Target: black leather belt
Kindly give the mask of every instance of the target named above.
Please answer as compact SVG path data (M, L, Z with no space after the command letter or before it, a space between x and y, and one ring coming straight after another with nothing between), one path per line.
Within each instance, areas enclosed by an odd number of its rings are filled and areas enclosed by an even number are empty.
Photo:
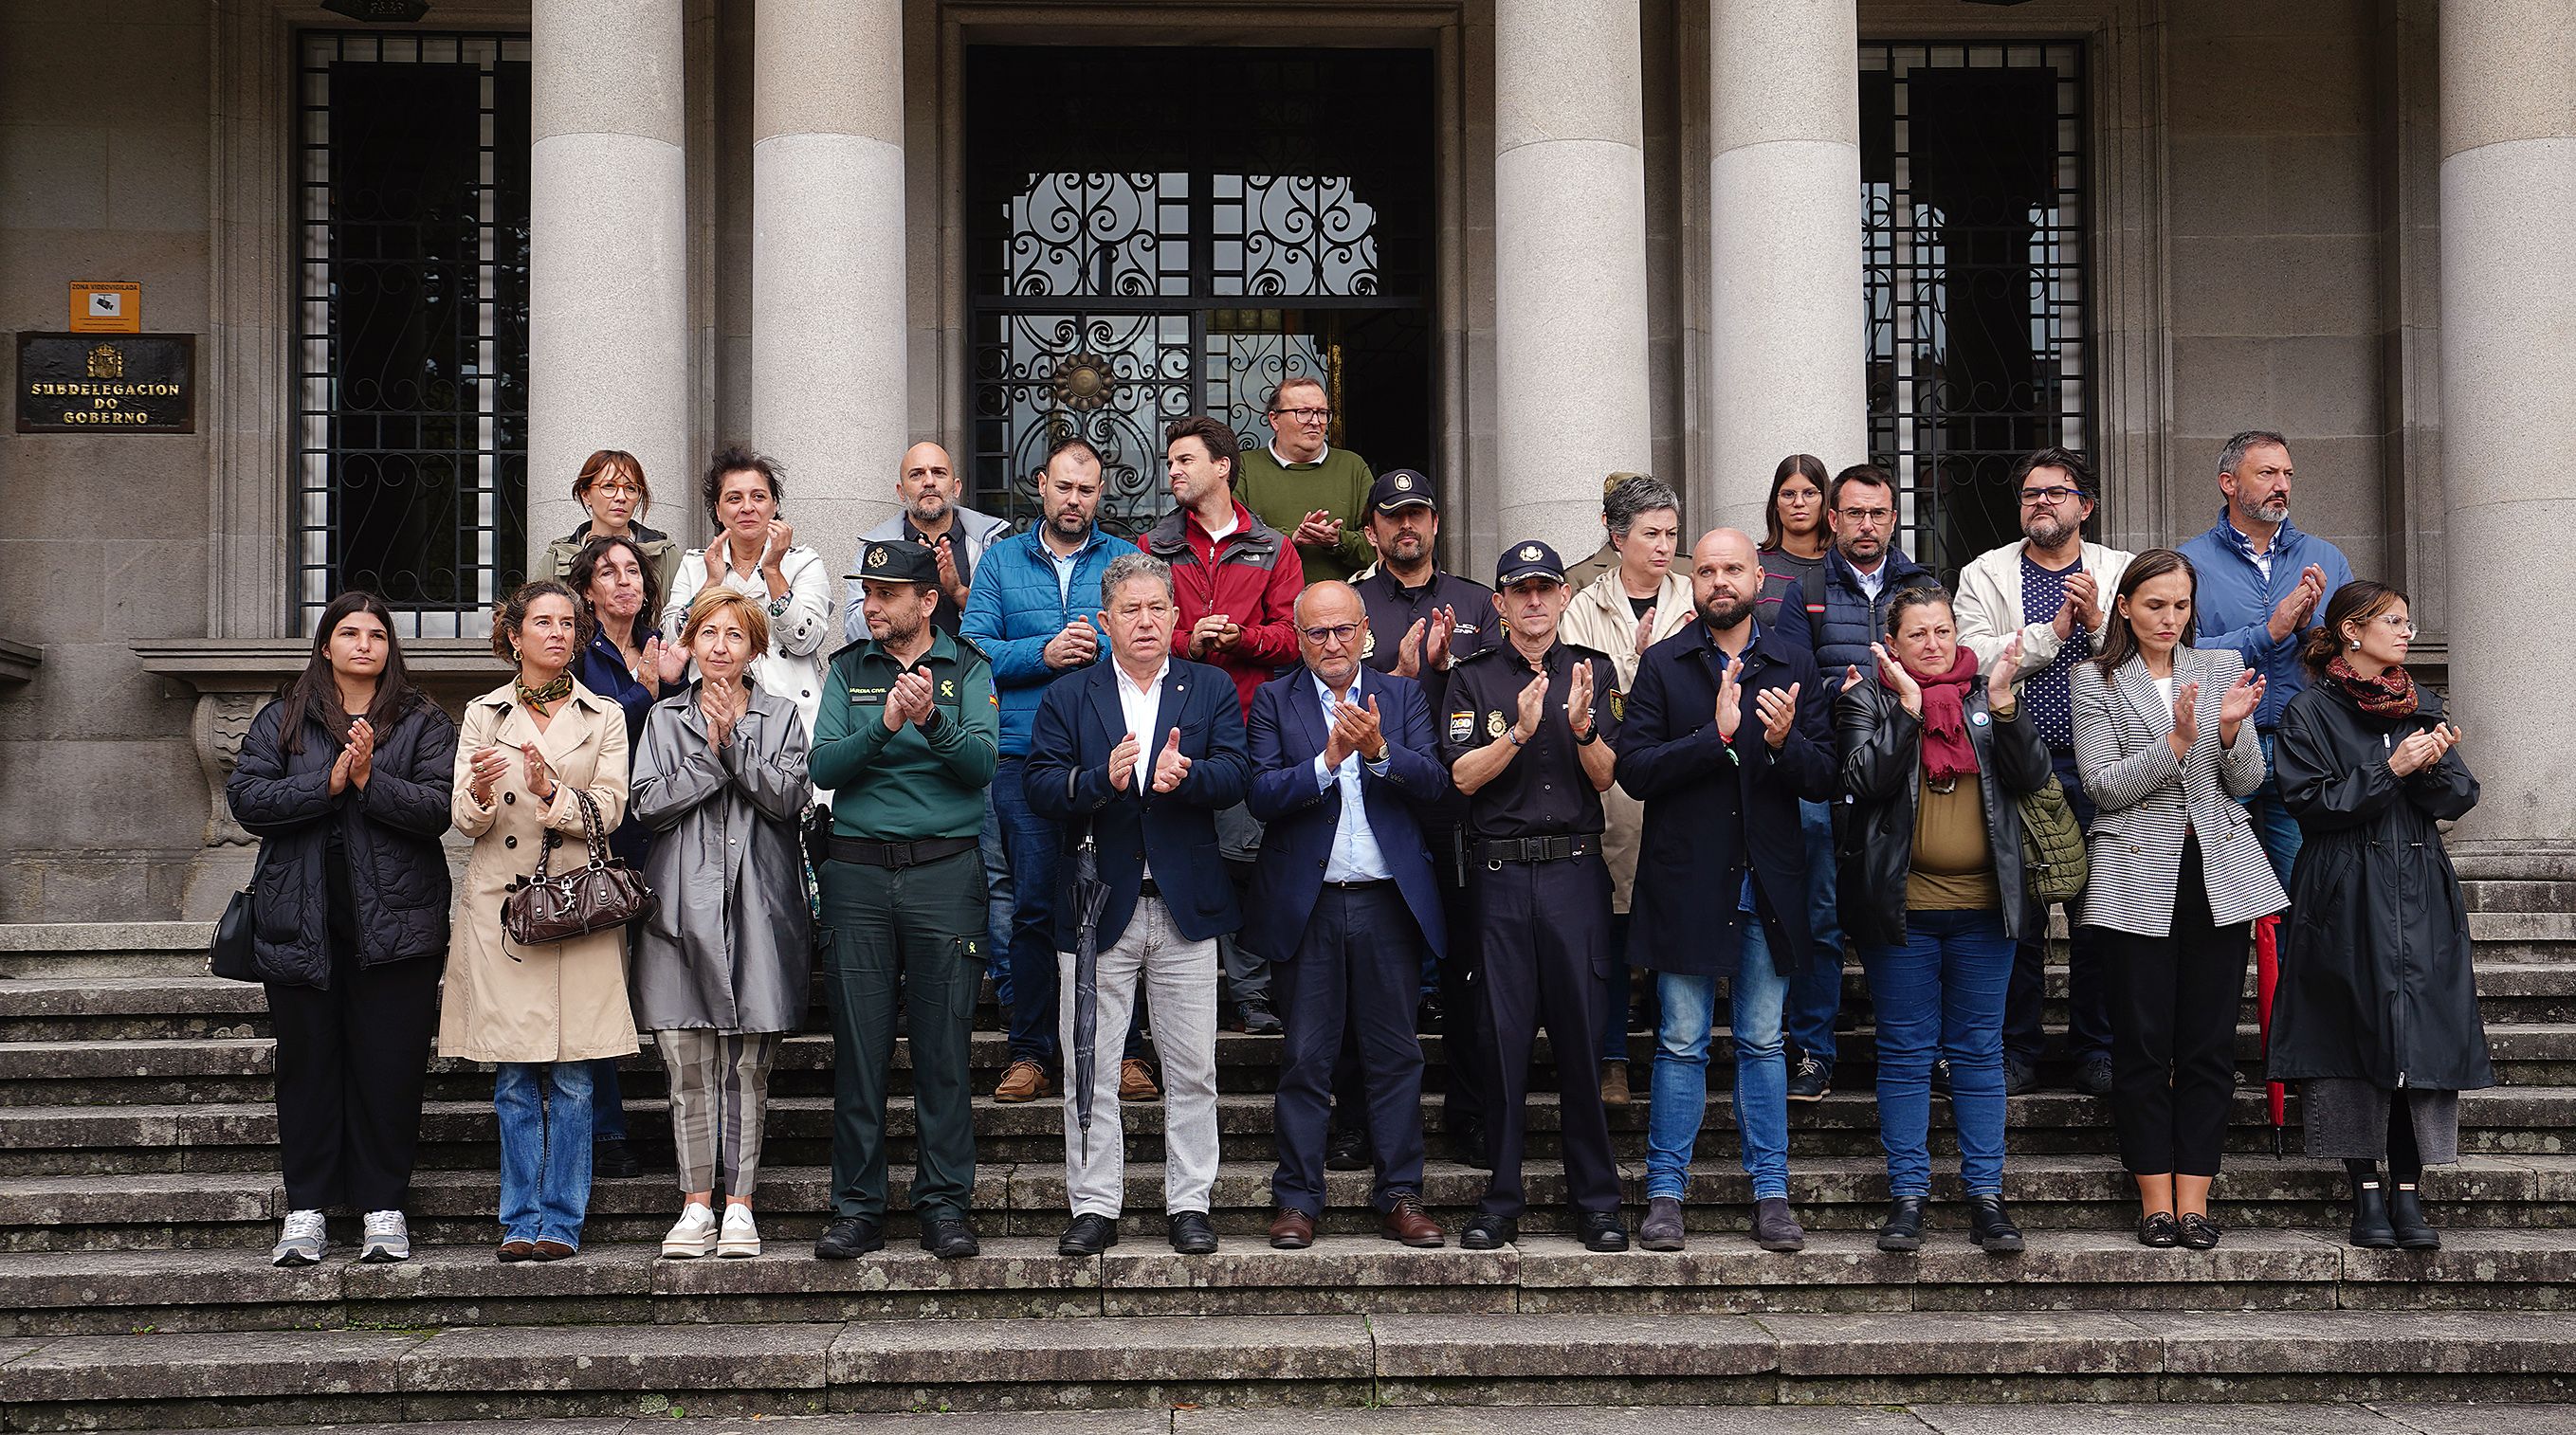
M1325 888L1353 892L1358 892L1381 888L1390 888L1396 885L1392 879L1365 879L1361 880L1341 881L1327 880L1322 884Z
M1140 879L1138 893L1139 899L1151 897L1159 900L1161 895L1157 884L1149 875Z
M1561 860L1590 855L1598 851L1599 835L1592 833L1513 839L1479 839L1474 842L1472 852L1474 859L1492 868L1504 863L1532 863Z
M980 840L976 837L954 837L890 843L848 838L833 835L827 839L827 853L832 860L899 870L946 859L979 848Z

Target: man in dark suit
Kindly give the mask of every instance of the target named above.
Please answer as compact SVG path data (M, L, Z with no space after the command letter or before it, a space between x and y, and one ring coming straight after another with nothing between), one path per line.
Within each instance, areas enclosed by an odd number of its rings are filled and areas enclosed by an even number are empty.
M1659 1050L1653 1069L1648 1142L1648 1210L1638 1236L1647 1249L1678 1250L1683 1244L1681 1201L1707 1098L1706 1072L1719 977L1730 980L1735 1107L1755 1202L1752 1237L1768 1250L1797 1251L1804 1235L1788 1209L1786 1081L1781 1026L1789 979L1805 967L1809 946L1806 863L1799 802L1825 800L1838 776L1828 697L1809 652L1753 619L1765 584L1753 541L1742 532L1720 528L1703 537L1690 556L1697 620L1644 653L1615 741L1618 782L1644 802L1643 840L1632 915L1630 959L1658 972Z
M1437 954L1446 943L1439 886L1418 818L1450 790L1420 688L1410 680L1366 671L1359 660L1369 632L1362 600L1348 584L1329 580L1306 588L1293 609L1303 666L1256 690L1248 730L1253 776L1248 806L1266 826L1245 937L1273 959L1273 984L1286 1034L1275 1108L1280 1161L1274 1180L1273 1247L1299 1250L1311 1245L1321 1209L1333 1072L1346 1027L1354 1029L1378 1177L1373 1198L1385 1237L1423 1248L1443 1244L1443 1234L1418 1205L1425 1146L1420 1109L1422 1054L1411 1020L1425 949Z
M1095 1045L1125 1033L1139 985L1148 993L1165 1079L1166 1202L1172 1247L1185 1254L1212 1254L1218 1242L1208 1215L1219 1152L1215 1072L1217 937L1239 926L1239 909L1217 843L1214 814L1243 800L1248 783L1244 730L1236 688L1222 670L1171 656L1176 611L1168 565L1142 553L1121 553L1103 571L1101 617L1112 659L1064 676L1048 688L1033 720L1024 781L1027 800L1036 814L1062 824L1055 927L1062 991L1073 993L1081 913L1071 894L1079 850L1089 842L1107 895L1097 926ZM1117 1062L1094 1053L1091 1132L1079 1129L1077 1085L1068 1079L1065 1096L1067 1184L1073 1218L1058 1245L1064 1256L1093 1256L1115 1243L1125 1186ZM1059 1002L1060 1049L1074 1056L1077 1001Z

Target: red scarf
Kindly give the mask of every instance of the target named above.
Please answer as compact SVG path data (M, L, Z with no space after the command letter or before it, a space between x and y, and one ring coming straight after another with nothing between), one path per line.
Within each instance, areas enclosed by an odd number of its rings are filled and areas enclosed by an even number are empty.
M2401 665L2391 665L2375 679L2363 679L2341 654L2329 661L2327 673L2364 713L2386 718L2412 717L2418 709L2418 695L2411 674Z
M1979 770L1977 756L1968 735L1964 709L1964 697L1980 675L1973 652L1963 646L1956 651L1951 669L1945 674L1934 676L1907 670L1916 680L1922 692L1922 759L1927 777L1936 783L1974 774ZM1895 686L1882 670L1880 682L1894 692Z

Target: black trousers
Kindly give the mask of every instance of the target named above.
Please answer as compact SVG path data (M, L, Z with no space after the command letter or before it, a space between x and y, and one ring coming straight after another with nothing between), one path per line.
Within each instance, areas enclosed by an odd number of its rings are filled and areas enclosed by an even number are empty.
M335 936L330 989L272 983L265 986L275 1041L276 1091L283 1174L290 1209L350 1208L361 1213L403 1208L414 1164L428 1063L437 1020L441 962L428 956L369 967Z
M1597 854L1557 861L1501 864L1498 870L1474 870L1484 997L1492 1038L1488 1074L1487 1131L1495 1167L1479 1210L1492 1215L1518 1218L1524 1207L1522 1172L1530 1059L1537 1033L1544 1028L1551 1042L1560 1098L1561 1130L1569 1204L1584 1212L1612 1212L1620 1205L1619 1183L1599 1092L1600 992L1608 961L1609 878Z
M1325 1149L1338 1058L1355 1046L1359 1070L1356 1113L1364 1111L1378 1166L1373 1205L1383 1213L1399 1194L1419 1194L1425 1151L1420 1098L1423 1060L1412 1018L1420 985L1422 938L1415 918L1392 881L1360 888L1323 888L1295 954L1271 961L1272 992L1284 1027L1284 1061L1275 1098L1279 1164L1273 1183L1276 1204L1317 1217L1322 1214Z
M2079 904L2067 903L2070 928L2068 1018L2064 1054L2072 1063L2110 1052L2111 1034L2108 961L2102 931L2076 924ZM2045 1037L2040 1019L2044 993L2046 911L2039 910L2037 930L2018 944L2007 991L2003 1039L2006 1060L2034 1066L2045 1056ZM2052 752L2052 763L2081 830L2089 832L2095 814L2071 752Z
M1438 966L1443 1066L1441 1105L1443 1130L1473 1132L1479 1149L1485 1149L1486 1072L1491 1038L1483 999L1474 905L1448 831L1427 833L1446 923L1446 952ZM1366 1130L1361 1058L1354 1035L1347 1035L1333 1074L1333 1134Z
M2214 925L2196 840L2187 839L2169 934L2158 938L2105 930L2112 975L2112 1104L2123 1164L2132 1174L2182 1174L2213 1177L2218 1173L2233 1098L2236 1025L2250 950L2251 924Z

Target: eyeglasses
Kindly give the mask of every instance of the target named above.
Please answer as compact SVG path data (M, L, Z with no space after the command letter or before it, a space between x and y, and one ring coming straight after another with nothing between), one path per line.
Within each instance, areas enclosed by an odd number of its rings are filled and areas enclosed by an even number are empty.
M2041 488L2027 488L2021 491L2020 500L2024 507L2059 505L2079 495L2081 490L2068 486L2058 485Z
M1269 411L1272 417L1288 417L1304 423L1324 423L1329 417L1329 410L1321 407L1306 407L1290 409L1276 409Z
M1354 639L1359 631L1359 624L1342 624L1333 626L1305 628L1300 630L1305 638L1320 647L1346 644Z
M1843 509L1837 510L1842 517L1857 523L1879 525L1889 523L1895 517L1895 510L1891 508L1870 508L1866 509Z
M612 496L621 494L631 497L640 495L641 489L631 481L621 480L594 483L592 488L594 492Z
M2408 616L2396 614L2387 614L2372 620L2410 639L2418 634L2419 630L2416 624Z

